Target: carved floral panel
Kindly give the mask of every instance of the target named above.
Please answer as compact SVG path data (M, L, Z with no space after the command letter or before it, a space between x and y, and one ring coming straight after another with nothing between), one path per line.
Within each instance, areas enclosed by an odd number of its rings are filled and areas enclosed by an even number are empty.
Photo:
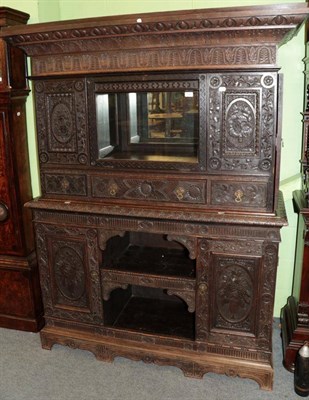
M249 258L232 257L220 255L212 255L213 264L212 268L213 274L213 278L212 287L213 287L211 312L212 316L211 321L212 329L229 330L246 332L256 334L256 325L255 327L256 316L257 286L258 270L260 262L259 259Z
M40 272L41 287L45 306L45 314L47 318L54 317L62 319L79 320L87 323L95 321L99 323L103 321L103 316L100 281L99 276L99 252L97 242L97 235L96 230L92 229L72 227L59 227L52 225L36 224L37 249Z
M73 164L86 164L88 160L87 125L85 85L83 79L75 80L59 80L41 81L35 82L35 90L39 155L40 163L44 164L48 162L52 163Z
M254 73L230 74L226 73L221 75L217 74L209 76L209 87L208 91L209 103L207 128L208 134L208 144L207 148L209 172L229 171L258 172L269 175L271 174L274 161L276 130L277 75L273 73Z

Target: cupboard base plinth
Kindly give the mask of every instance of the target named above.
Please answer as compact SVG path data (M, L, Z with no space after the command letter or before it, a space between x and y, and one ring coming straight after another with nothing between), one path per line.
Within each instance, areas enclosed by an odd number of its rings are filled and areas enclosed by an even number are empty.
M117 357L122 357L137 361L142 361L146 363L153 363L159 365L175 366L181 369L186 377L202 379L205 373L212 372L220 374L224 374L230 377L238 377L251 379L256 381L263 390L272 390L273 384L273 367L268 363L257 362L234 358L168 347L136 342L129 340L90 334L76 330L71 330L55 327L44 327L40 333L42 348L50 350L54 344L64 345L74 349L86 350L92 352L99 361L111 362Z

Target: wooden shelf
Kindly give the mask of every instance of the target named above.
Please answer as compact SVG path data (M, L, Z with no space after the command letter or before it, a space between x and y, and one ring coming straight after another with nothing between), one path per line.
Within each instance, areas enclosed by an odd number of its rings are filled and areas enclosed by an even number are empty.
M195 261L190 259L183 250L152 247L136 246L132 245L119 255L111 259L112 264L103 267L104 269L130 272L146 275L156 275L161 277L165 277L169 276L174 277L191 278L195 279Z
M194 314L188 312L185 305L181 301L169 300L170 299L164 300L154 298L136 297L132 296L127 303L112 326L118 328L132 330L151 334L155 333L165 335L170 335L176 337L181 337L194 340Z

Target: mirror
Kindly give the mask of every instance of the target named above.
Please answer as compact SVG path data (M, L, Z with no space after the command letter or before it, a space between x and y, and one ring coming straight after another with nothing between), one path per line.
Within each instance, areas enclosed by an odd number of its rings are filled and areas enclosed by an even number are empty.
M180 91L158 91L119 93L102 93L96 94L96 117L98 141L99 158L104 158L108 156L121 157L121 152L124 159L130 152L130 158L135 154L140 157L144 155L179 156L183 155L197 157L197 148L199 128L198 90Z

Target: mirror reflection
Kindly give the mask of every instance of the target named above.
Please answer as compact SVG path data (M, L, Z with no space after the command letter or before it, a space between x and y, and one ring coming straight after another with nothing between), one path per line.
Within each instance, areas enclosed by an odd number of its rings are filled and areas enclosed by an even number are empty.
M190 91L164 91L117 93L105 93L96 95L96 111L99 157L113 156L120 157L119 153L124 153L123 157L130 153L130 159L135 154L151 154L173 156L182 155L197 156L197 147L199 126L198 93L195 89Z

